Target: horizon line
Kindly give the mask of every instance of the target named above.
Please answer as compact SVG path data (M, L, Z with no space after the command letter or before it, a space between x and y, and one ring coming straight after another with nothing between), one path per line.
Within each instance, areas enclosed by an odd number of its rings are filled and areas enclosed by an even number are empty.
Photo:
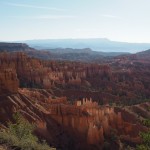
M86 38L50 38L36 39L32 38L34 39L30 39L16 40L0 40L0 42L19 42L32 41L36 41L43 40L41 41L46 40L89 40L92 39L90 40L98 39L110 41L115 42L132 43L130 44L150 44L150 42L134 42L130 41L132 42L128 41L116 40L109 39L111 38L101 37L88 37Z

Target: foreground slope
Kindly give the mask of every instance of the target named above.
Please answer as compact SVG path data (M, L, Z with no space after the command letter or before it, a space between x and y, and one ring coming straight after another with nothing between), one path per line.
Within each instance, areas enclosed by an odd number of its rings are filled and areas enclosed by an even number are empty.
M36 90L20 89L16 94L11 94L7 96L2 96L0 105L2 114L0 118L1 124L6 125L7 121L12 119L12 114L16 112L20 112L23 116L31 122L35 123L37 127L36 130L36 134L41 138L46 139L49 144L55 147L63 149L90 149L88 150L96 149L100 149L105 145L104 140L108 141L112 145L110 149L119 149L120 145L120 140L124 142L133 146L138 143L140 143L139 132L142 131L147 131L147 128L137 122L136 117L133 115L122 109L105 106L101 107L95 102L92 102L92 100L84 99L82 101L78 101L73 105L69 105L65 97L53 99L50 93L46 91L42 90Z

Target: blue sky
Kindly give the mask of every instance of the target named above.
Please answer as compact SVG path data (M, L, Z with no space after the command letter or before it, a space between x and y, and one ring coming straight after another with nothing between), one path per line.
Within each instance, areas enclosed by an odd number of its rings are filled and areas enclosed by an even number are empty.
M0 0L0 41L13 41L18 40L41 39L48 39L81 38L108 38L112 40L118 41L137 42L150 42L150 0Z

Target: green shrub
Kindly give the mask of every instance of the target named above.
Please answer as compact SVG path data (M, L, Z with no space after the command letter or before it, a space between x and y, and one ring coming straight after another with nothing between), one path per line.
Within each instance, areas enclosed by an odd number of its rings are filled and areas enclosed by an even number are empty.
M150 119L146 119L142 121L143 125L148 126L146 127L150 127Z
M45 142L41 143L40 143L38 139L34 134L33 136L33 132L35 128L35 126L31 124L20 115L18 114L17 113L14 117L15 123L8 122L8 128L0 131L0 143L4 143L10 146L17 147L21 149L22 150L52 150Z
M137 148L137 150L150 150L150 147L148 147L144 145L138 145Z
M137 146L137 150L150 150L150 131L149 131L145 133L144 132L140 133L140 137L142 138L142 144Z

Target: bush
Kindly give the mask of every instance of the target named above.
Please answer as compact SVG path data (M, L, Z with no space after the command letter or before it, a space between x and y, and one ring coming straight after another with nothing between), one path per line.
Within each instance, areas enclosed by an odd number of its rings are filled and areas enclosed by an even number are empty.
M150 127L150 119L146 119L142 121L143 125L148 126L146 127Z
M150 131L149 131L145 133L144 132L140 133L140 137L142 138L142 144L137 146L137 150L150 150Z
M0 131L0 143L4 143L8 145L9 146L13 147L17 147L21 149L22 150L53 150L44 142L40 143L38 139L34 134L33 136L33 132L35 128L35 126L31 124L20 115L18 114L17 113L14 117L15 123L8 122L8 128L4 129Z

